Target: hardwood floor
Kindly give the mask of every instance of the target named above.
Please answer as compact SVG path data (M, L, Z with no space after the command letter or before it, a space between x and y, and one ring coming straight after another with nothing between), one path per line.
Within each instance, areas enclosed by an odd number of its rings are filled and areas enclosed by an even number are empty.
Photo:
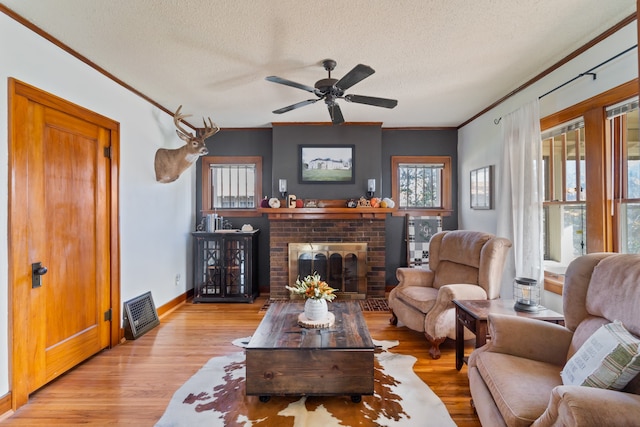
M77 424L94 425L153 426L163 413L173 393L210 358L239 350L230 343L235 338L251 336L265 312L260 310L265 298L260 298L254 303L194 304L187 302L163 317L160 325L135 341L129 341L114 348L102 352L31 395L29 403L4 420L3 424L14 426L71 425ZM418 360L414 367L415 371L443 401L457 425L463 427L481 426L471 406L466 364L459 373L455 368L455 350L453 342L447 341L441 346L442 358L433 361L428 354L429 347L423 335L403 327L399 328L389 324L389 314L385 312L364 312L365 318L372 337L381 340L399 340L400 345L392 351L414 355ZM471 351L473 343L467 342L467 352Z

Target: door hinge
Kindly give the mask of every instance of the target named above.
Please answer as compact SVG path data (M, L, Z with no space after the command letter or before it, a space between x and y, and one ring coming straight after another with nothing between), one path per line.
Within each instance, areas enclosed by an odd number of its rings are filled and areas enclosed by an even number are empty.
M112 319L112 310L110 307L104 314L104 321L111 321Z
M111 147L109 146L105 147L104 148L104 157L111 159Z

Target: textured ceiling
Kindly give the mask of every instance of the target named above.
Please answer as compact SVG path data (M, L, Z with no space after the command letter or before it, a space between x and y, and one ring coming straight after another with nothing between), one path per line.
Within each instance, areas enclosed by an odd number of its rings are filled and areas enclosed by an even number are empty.
M360 62L370 66L377 72L351 88L347 93L398 99L398 106L394 110L339 101L347 122L382 122L384 127L425 126L456 127L636 11L636 0L390 0L2 0L3 4L165 108L172 111L182 104L184 112L212 118L220 127L265 127L274 122L329 122L329 115L322 101L278 116L271 111L313 97L309 92L265 81L265 76L274 75L310 86L327 75L320 62L327 57L338 61L332 77L339 78Z

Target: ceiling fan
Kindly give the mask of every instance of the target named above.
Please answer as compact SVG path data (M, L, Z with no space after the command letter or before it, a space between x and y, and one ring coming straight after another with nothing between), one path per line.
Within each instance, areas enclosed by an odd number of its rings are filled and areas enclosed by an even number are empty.
M266 80L304 90L315 94L318 98L305 100L273 111L276 114L281 114L316 102L323 99L327 106L333 124L340 124L345 121L340 108L336 101L341 98L349 102L364 104L387 108L394 108L397 104L397 100L382 98L349 94L346 95L343 93L357 83L372 75L375 71L367 65L359 64L355 67L339 80L331 77L331 73L334 69L336 65L336 61L331 59L325 59L322 63L325 69L328 73L328 78L318 80L313 87L294 82L277 76L267 76Z

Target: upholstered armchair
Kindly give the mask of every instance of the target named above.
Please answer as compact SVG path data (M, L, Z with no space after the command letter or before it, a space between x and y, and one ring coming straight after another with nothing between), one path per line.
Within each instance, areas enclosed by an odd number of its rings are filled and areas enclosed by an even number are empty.
M511 243L508 239L498 237L483 232L460 230L439 232L431 238L429 246L429 261L428 268L397 268L396 273L399 283L389 294L389 305L392 316L390 322L396 326L399 322L411 329L424 333L431 346L429 352L433 359L440 358L440 345L447 337L455 340L455 311L453 300L495 299L499 297L503 270L506 259ZM467 330L465 340L474 337Z
M473 404L483 426L595 426L640 426L640 376L636 375L640 369L638 351L640 332L640 255L594 253L577 258L568 266L563 287L564 326L537 320L505 315L489 315L489 331L491 338L486 345L473 351L469 358L468 374Z

